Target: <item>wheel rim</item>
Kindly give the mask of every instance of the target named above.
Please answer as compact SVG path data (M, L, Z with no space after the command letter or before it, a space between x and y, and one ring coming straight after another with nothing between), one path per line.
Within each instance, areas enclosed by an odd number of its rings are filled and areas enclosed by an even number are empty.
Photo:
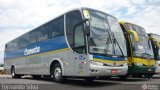
M61 77L61 69L62 68L59 67L55 68L54 75L55 79L59 80Z

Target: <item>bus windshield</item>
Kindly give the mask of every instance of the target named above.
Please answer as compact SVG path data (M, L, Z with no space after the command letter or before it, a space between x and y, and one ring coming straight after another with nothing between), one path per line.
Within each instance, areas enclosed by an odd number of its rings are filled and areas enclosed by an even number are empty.
M91 16L91 20L90 25L91 25L90 29L91 27L89 42L89 49L90 53L94 53L103 55L120 56L127 56L125 40L123 33L120 26L119 25L117 19L111 16L101 12L94 10L89 10L89 12Z
M126 25L129 30L133 30L137 32L139 40L138 42L134 42L133 38L134 40L134 38L131 34L130 37L132 45L133 53L135 55L132 55L136 57L149 58L154 58L154 55L152 50L151 41L150 41L148 36L146 32L145 33L145 29L139 26L132 24L130 24L126 23Z

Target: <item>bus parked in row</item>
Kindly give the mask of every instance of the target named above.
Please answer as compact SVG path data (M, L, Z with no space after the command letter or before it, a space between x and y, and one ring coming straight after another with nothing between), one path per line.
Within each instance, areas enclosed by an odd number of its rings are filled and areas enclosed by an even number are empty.
M151 40L151 42L154 54L154 57L156 61L156 69L155 73L158 74L160 74L160 35L151 33L148 34Z
M152 77L152 76L155 72L155 63L154 56L151 44L151 41L148 36L144 28L142 27L128 22L120 21L119 23L124 33L124 35L126 39L127 45L126 43L127 47L127 51L129 63L128 68L128 74L122 77L125 79L130 75L141 77L143 75L148 78Z
M57 82L62 82L68 77L79 77L84 78L87 80L93 80L94 77L108 76L117 75L125 75L128 70L128 66L126 45L125 38L122 30L116 18L112 16L100 11L87 8L78 8L80 9L75 9L68 12L48 22L25 34L11 41L6 44L5 49L4 65L6 72L11 74L13 78L18 78L24 75L31 75L34 77L40 77L41 75L46 76L50 76Z

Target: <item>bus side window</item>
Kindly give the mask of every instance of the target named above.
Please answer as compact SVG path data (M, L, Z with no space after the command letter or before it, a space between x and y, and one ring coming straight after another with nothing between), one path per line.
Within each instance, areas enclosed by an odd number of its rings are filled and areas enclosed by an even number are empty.
M7 44L7 50L9 51L13 51L19 48L19 39L16 39L12 41Z
M74 48L75 52L80 53L85 53L85 37L84 39L85 36L83 31L83 27L84 26L80 25L76 27L74 33Z
M50 22L49 26L50 34L51 37L63 36L64 34L64 16L60 16L62 17L59 17L56 19Z
M33 43L37 42L37 34L34 30L31 34L31 43Z
M26 46L27 46L27 41L23 38L21 38L19 42L20 44L19 43L20 47L21 48L22 48Z
M76 25L81 22L82 22L82 17L80 11L76 10L71 12L70 12L66 14L66 29L67 39L70 46L73 50L75 50L74 47L74 43L75 45L74 40L74 39L78 39L76 38L74 38L74 31L75 33L74 29L75 25ZM79 27L83 27L81 26L77 27L77 30ZM84 29L80 30L81 31ZM78 41L77 43L79 43Z
M25 36L21 36L23 37L19 39L19 43L21 44L19 44L20 48L25 47L28 45L29 45L30 37L30 35L28 34L23 35Z
M13 47L12 45L11 49L12 51L16 50L20 48L19 44L19 40L21 39L18 38L16 39L13 41L12 42Z
M42 41L48 39L48 31L46 27L47 26L44 26L40 27L39 31L37 33L38 41Z

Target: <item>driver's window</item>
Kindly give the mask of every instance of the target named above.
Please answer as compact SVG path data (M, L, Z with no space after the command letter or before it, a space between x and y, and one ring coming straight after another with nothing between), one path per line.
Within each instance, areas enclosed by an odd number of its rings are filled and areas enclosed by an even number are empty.
M74 35L75 33L74 38L74 51L78 53L85 53L85 36L83 30L83 26L81 25L79 25L75 27Z

